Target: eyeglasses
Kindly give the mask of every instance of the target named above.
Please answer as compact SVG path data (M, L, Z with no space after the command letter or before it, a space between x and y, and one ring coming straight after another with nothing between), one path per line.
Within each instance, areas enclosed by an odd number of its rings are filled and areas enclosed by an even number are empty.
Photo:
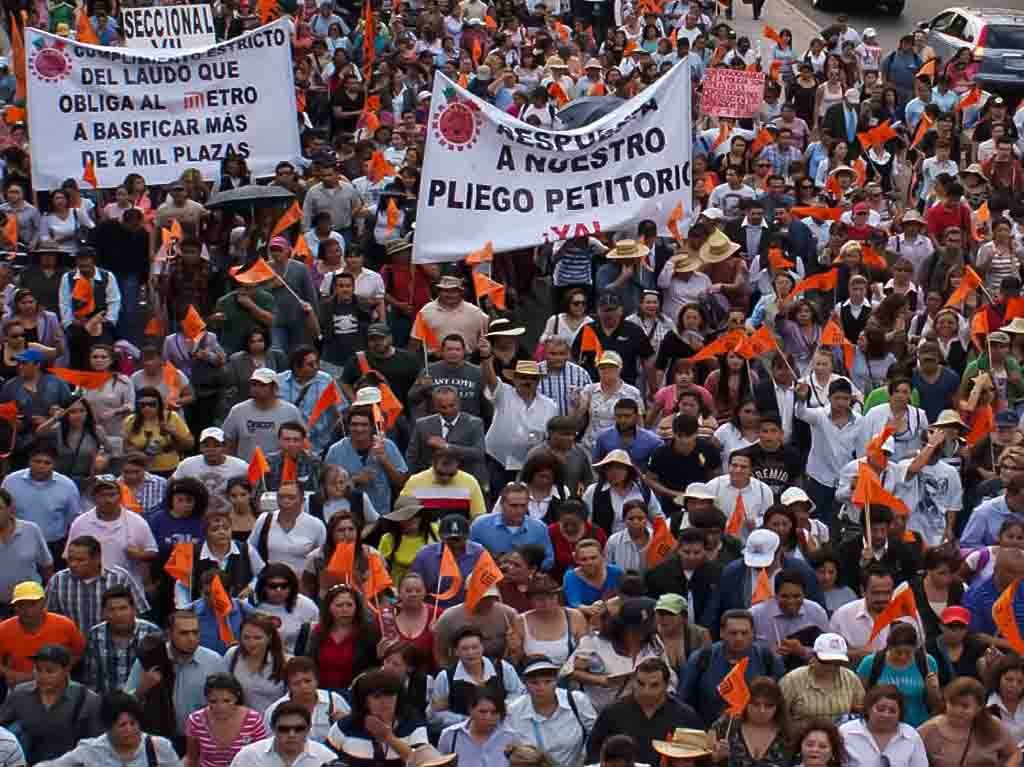
M266 586L268 590L286 590L290 588L290 584L287 582L268 582Z
M276 727L276 732L283 734L296 734L304 732L308 730L307 725L280 725Z

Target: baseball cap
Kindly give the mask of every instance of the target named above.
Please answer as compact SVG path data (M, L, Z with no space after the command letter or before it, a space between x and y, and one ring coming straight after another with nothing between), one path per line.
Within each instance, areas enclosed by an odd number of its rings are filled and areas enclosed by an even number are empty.
M941 622L947 625L953 623L961 623L965 625L969 625L971 621L971 616L969 611L965 608L961 606L949 606L944 609L941 614Z
M752 532L748 538L744 554L744 562L748 567L763 568L770 566L774 560L776 552L780 544L780 540L777 534L770 530L761 528Z
M225 443L225 435L222 429L215 427L208 427L203 429L201 433L199 442L201 443L208 439L213 439L221 443Z
M45 598L45 592L42 586L38 583L34 581L23 581L15 586L11 600L12 604L21 601L33 601L40 600Z
M711 220L718 221L722 219L724 215L723 211L716 207L711 207L701 212L700 216Z
M607 350L602 353L596 364L599 366L609 365L620 368L624 365L621 356L616 352L611 350Z
M539 657L528 663L521 673L523 677L542 671L551 671L556 673L560 670L560 666L546 657Z
M655 612L659 611L668 612L674 615L679 615L687 611L688 613L686 600L681 595L672 593L667 593L660 596L655 605Z
M813 645L813 651L818 660L825 661L837 661L848 662L848 648L846 640L838 634L832 633L825 633L818 636Z
M275 236L269 241L269 249L278 248L286 250L291 250L291 245L287 239L282 236Z
M41 647L29 658L35 662L48 662L55 663L61 666L70 667L72 660L70 652L63 646L55 644L49 644Z
M249 380L265 384L272 384L276 382L276 372L271 369L264 367L255 369L251 375Z
M870 213L870 209L867 203L861 202L854 205L852 211L854 214L863 213Z
M44 362L46 359L42 352L36 349L28 349L15 355L16 362L20 362L40 364Z
M466 538L469 534L469 522L465 517L459 514L450 514L442 518L439 527L439 534L442 539L451 538Z
M390 328L386 323L380 322L376 322L370 324L367 328L367 336L388 337L392 335Z
M599 307L612 308L622 308L622 302L618 294L610 291L604 293L599 297L598 304Z
M115 476L111 474L103 474L96 477L93 484L93 494L95 495L100 489L107 488L115 489L120 493L120 487Z

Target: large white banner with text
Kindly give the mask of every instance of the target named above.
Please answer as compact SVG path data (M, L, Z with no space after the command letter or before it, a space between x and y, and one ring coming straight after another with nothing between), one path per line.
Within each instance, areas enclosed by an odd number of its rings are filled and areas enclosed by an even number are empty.
M270 176L279 160L295 160L300 154L289 28L283 19L222 44L181 52L158 50L147 51L84 45L34 29L26 31L28 119L35 150L31 154L34 187L41 189L55 189L65 178L80 178L91 160L100 188L120 185L128 173L139 173L151 184L163 184L179 178L185 168L197 168L206 179L217 179L223 159L233 152L245 159L254 176Z
M212 7L208 4L194 4L190 5L150 6L121 9L121 35L125 47L148 49L190 49L210 46L216 43Z
M438 72L434 80L412 258L417 263L457 261L490 240L496 253L627 227L647 218L656 221L662 230L671 211L681 201L686 212L691 211L691 85L688 63L681 63L640 94L588 126L560 132L534 127L478 99Z

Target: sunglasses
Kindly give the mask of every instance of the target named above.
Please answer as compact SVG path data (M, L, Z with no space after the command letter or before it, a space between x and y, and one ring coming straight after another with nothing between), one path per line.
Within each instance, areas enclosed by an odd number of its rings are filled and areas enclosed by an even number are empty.
M290 588L290 584L286 582L268 582L266 585L268 590L286 590Z

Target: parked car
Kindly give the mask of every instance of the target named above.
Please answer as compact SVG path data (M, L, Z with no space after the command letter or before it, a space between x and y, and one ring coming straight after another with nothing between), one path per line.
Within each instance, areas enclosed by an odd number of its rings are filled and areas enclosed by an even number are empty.
M929 21L921 21L917 27L926 33L928 43L945 64L961 49L971 48L974 61L980 66L974 80L982 89L1017 99L1024 94L1024 10L955 7L944 10Z

